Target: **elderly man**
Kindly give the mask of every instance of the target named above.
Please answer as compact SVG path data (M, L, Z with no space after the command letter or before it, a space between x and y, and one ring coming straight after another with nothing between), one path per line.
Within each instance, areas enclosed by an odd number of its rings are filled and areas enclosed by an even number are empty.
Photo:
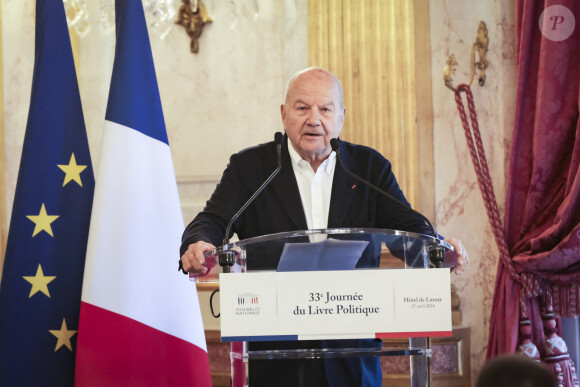
M309 68L295 74L288 82L285 102L281 106L281 116L286 136L282 147L282 168L276 177L234 223L232 229L240 239L293 230L350 227L389 228L431 235L430 229L420 217L365 185L353 180L337 163L336 153L332 149L329 141L339 136L346 114L340 82L333 74L323 68ZM219 184L204 209L187 227L182 237L181 262L185 272L203 272L204 254L222 242L228 221L277 167L276 143L272 142L244 150L232 156ZM380 365L377 356L343 359L250 361L250 382L252 386L264 385L289 386L377 386L381 385ZM345 167L404 203L408 204L392 172L390 162L376 151L368 147L339 141L340 151ZM467 262L467 255L461 243L451 237L448 241L456 248L449 259L458 261L457 273L462 272ZM353 340L348 344L354 347L379 347L380 341L366 340ZM280 348L281 343L252 343L261 349L276 347ZM307 342L307 347L333 346L327 342ZM248 260L248 268L252 269L252 263Z

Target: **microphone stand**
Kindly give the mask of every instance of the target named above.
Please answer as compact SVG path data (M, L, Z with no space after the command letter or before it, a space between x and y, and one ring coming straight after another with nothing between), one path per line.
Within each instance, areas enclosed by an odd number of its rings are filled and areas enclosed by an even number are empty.
M223 240L223 245L225 246L229 244L229 234L234 223L238 218L263 190L278 173L281 169L282 162L281 161L281 149L284 137L281 132L276 132L275 137L277 152L277 156L278 166L268 178L237 212L231 219L226 227L225 236ZM235 252L232 250L225 250L218 254L218 261L220 266L222 266L223 273L229 273L232 265L233 267L235 260Z
M439 240L439 236L435 230L429 219L419 212L415 210L378 187L347 169L343 163L338 139L332 138L330 142L332 148L336 153L338 162L343 170L350 176L372 188L373 189L419 217L426 222L431 231L432 235ZM436 268L441 268L445 258L445 249L439 245L433 245L429 247L429 258Z

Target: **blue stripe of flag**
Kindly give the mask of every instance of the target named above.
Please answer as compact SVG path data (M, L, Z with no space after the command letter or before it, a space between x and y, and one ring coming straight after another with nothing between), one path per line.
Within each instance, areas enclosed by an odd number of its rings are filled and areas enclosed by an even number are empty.
M222 342L227 342L256 341L298 341L298 335L267 335L265 336L222 336L221 339Z
M106 120L129 127L151 137L168 144L168 140L165 125L149 39L140 38L148 35L142 4L136 1L116 0L116 15L117 35L114 64L106 114ZM127 17L131 12L135 17Z

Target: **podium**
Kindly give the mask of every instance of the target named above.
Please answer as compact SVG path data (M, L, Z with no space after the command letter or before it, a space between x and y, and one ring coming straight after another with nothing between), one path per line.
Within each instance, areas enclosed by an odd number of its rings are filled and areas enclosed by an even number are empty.
M451 250L452 246L439 239L425 235L395 230L364 228L342 228L296 231L260 236L221 246L206 254L207 273L190 275L196 282L220 282L222 341L231 342L231 373L233 387L252 386L252 362L285 359L344 359L358 357L408 356L410 363L410 386L430 386L430 337L451 336L451 320L449 268L435 268L430 259L432 252ZM390 348L382 346L378 338L409 338L408 348ZM228 274L218 265L220 254L234 254L234 263ZM401 264L397 269L381 267L381 258L385 255L398 260ZM367 346L354 344L364 339L380 344ZM300 346L300 342L309 343L319 339L324 345Z

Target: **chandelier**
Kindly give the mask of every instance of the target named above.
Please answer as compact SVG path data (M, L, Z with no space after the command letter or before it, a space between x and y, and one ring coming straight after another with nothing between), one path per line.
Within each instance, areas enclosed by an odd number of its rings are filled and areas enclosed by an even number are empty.
M174 24L177 12L179 0L142 0L145 14L149 30L157 35L162 39L166 37ZM67 18L68 25L73 28L79 37L85 37L90 31L92 26L89 20L90 14L87 5L88 0L63 0ZM113 33L115 29L115 0L100 0L99 19L99 26L102 31L107 34ZM193 1L191 7L197 7L197 1Z

